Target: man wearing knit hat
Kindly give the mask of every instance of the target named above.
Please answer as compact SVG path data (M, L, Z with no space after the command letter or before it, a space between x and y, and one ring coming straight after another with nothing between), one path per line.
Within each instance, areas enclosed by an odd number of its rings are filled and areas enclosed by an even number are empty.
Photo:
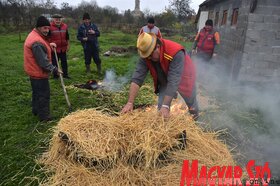
M27 74L30 78L31 85L32 89L32 112L34 115L38 115L40 121L48 121L52 120L50 113L50 88L48 79L51 72L55 74L62 73L56 67L52 65L51 60L51 49L56 47L56 43L49 43L47 37L49 33L50 25L49 21L44 16L40 16L37 20L35 28L30 32L25 41L24 46L24 69Z
M56 50L58 58L61 62L61 65L63 73L63 77L68 79L70 78L68 75L68 70L67 57L66 52L68 52L70 46L69 39L68 26L62 21L63 17L63 16L59 14L55 14L52 16L52 20L50 28L50 36L49 40L57 45ZM52 64L57 67L58 66L54 52L52 52ZM54 78L58 78L58 76L54 74Z
M92 57L97 67L98 75L101 75L101 61L99 55L99 49L98 38L100 35L100 33L97 26L93 23L91 22L90 17L88 13L84 13L83 18L83 22L85 22L81 25L80 26L78 30L77 39L81 42L84 52L84 56L86 68L86 72L89 73L90 73L91 69L90 71L91 58L92 60Z
M189 113L193 115L195 120L198 116L198 106L196 98L196 91L195 87L196 77L196 71L191 59L185 51L184 47L179 44L169 40L156 38L158 37L152 33L146 33L144 32L138 37L137 46L140 58L132 77L128 101L126 105L122 108L122 113L126 113L133 110L133 104L140 87L144 82L145 78L149 70L154 82L155 93L158 94L158 111L167 119L170 115L170 106L173 98L177 96L177 90L188 106Z
M216 56L217 54L218 47L220 43L220 37L218 32L213 29L213 21L210 19L208 19L205 23L205 27L200 30L197 34L194 41L192 53L198 55L196 56L207 62L210 61L211 58Z

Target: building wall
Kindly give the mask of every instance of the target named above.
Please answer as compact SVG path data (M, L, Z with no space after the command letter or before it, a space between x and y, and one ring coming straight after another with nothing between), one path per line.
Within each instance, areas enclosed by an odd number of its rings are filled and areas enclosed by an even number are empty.
M218 24L214 26L219 32L221 37L221 41L220 50L218 51L219 59L218 63L224 67L225 77L229 77L231 79L246 82L262 82L267 81L274 82L272 81L280 82L280 0L258 0L256 8L251 14L250 8L254 0L223 0L204 7L200 7L202 11L209 11L209 18L212 18L214 22L218 12L219 19ZM231 25L232 13L235 8L238 8L238 19L236 25ZM226 24L221 25L224 10L227 10L227 19Z
M241 64L239 72L238 79L240 81L267 82L280 82L280 0L259 0L256 8L253 13L249 13L250 5L248 0L242 3L243 9L248 11L248 23L243 52Z

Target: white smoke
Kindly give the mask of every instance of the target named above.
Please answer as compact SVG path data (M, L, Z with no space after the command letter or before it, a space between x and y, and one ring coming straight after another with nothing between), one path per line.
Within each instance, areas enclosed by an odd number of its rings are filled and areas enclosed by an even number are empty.
M223 105L222 109L216 112L206 107L201 111L207 113L207 117L201 117L200 122L209 124L214 129L228 129L229 134L225 135L226 142L231 148L235 148L235 153L239 152L243 155L235 158L239 161L236 163L247 163L248 160L255 159L258 165L263 165L264 162L269 162L273 177L279 179L280 177L280 163L279 159L280 155L280 98L279 94L280 90L280 86L275 84L262 83L254 84L251 83L242 85L237 82L232 82L228 71L224 71L222 63L226 65L227 61L221 61L215 64L209 64L200 60L193 59L197 67L198 81L198 91L209 96L214 98Z
M114 70L110 69L111 70L107 70L105 74L105 77L102 82L102 88L109 91L113 91L113 92L121 90L126 83L128 82L128 78L124 76L117 76Z

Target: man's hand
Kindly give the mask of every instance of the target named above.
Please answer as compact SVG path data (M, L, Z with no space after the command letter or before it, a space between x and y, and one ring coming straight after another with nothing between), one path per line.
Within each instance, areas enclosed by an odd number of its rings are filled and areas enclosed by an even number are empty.
M81 39L84 41L87 41L88 39L89 38L85 37Z
M192 49L192 55L194 55L198 52L197 51L196 49Z
M170 110L168 108L162 107L161 108L159 111L160 115L164 117L166 119L168 119L170 116Z
M217 57L217 53L213 53L212 57Z
M57 71L57 75L62 74L64 73L59 69Z
M95 34L95 31L91 29L87 31L89 32L87 33L91 34Z
M133 111L133 103L128 102L123 108L121 112L121 114L127 113L128 112Z
M52 43L54 42L50 43L51 48L54 49L57 47L56 43Z
M56 67L55 67L52 72L54 75L58 75L58 77L61 73L62 74L64 73L59 69Z

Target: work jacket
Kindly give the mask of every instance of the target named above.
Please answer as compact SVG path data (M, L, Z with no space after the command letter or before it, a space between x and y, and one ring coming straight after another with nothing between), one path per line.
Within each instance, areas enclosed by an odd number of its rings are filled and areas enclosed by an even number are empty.
M85 49L89 46L87 45L94 46L96 48L100 47L99 46L98 42L98 38L100 35L100 31L99 31L97 26L93 23L91 23L88 25L84 24L80 25L79 29L78 30L77 38L80 42L81 41L83 48ZM95 32L95 34L89 34L89 30L94 30ZM83 41L83 37L84 38L87 37L88 39L87 41Z
M68 43L67 36L67 32L68 26L62 22L59 28L54 22L52 22L50 28L50 40L49 38L50 43L52 42L56 43L57 47L56 48L57 53L66 52Z
M51 59L51 49L47 39L43 36L35 29L33 29L27 37L24 44L24 69L27 74L31 77L35 79L39 79L48 78L49 74L49 72L40 67L36 61L36 60L32 52L32 46L35 42L39 42L40 43L46 48L47 52L48 59ZM51 61L48 62L51 63Z
M217 42L216 35L215 37L216 32L213 28L210 32L206 32L206 31L203 27L203 30L202 28L196 38L197 42L197 46L198 52L203 51L201 52L207 53L211 55L213 54L214 49Z
M181 79L179 84L178 91L182 94L187 97L191 97L193 89L195 85L196 76L195 67L190 57L186 54L185 53L184 67L181 75ZM169 65L172 61L174 56L181 50L185 52L184 47L179 44L169 40L163 39L161 39L162 44L160 48L160 64L162 69L166 76L167 77L169 69ZM151 61L147 59L145 59L147 65L154 82L155 92L156 94L158 90L157 73Z

